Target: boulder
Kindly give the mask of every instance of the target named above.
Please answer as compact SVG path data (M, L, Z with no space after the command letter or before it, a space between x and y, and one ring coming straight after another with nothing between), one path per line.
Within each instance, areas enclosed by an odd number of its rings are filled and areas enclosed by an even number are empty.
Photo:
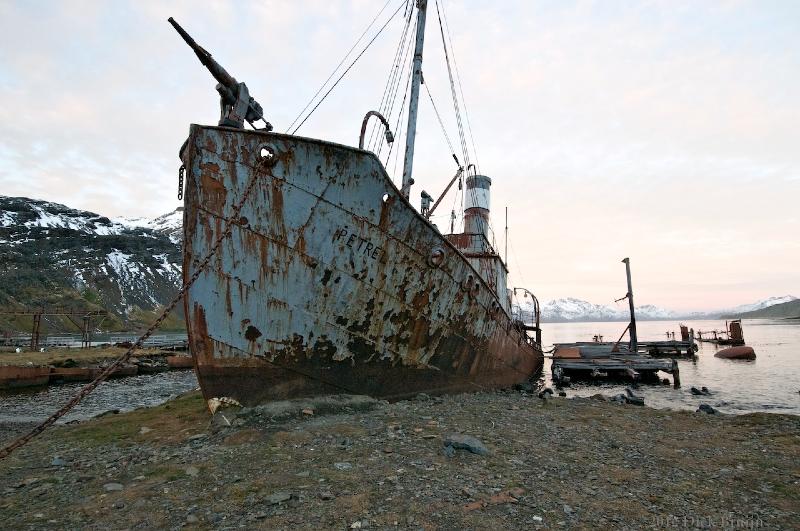
M444 439L443 443L445 447L451 446L454 449L462 449L478 455L489 455L489 449L479 440L472 436L464 434L449 434Z

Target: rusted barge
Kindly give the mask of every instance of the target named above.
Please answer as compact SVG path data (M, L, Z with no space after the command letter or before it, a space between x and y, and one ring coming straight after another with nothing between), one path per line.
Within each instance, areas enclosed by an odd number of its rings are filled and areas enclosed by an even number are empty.
M198 277L184 298L190 348L204 397L231 397L246 405L273 399L343 392L397 399L422 393L435 394L507 387L538 375L544 365L537 318L527 323L514 316L505 263L491 245L488 230L491 178L461 167L452 182L465 176L464 231L445 235L430 221L430 196L423 192L421 213L409 203L417 100L420 84L425 15L425 0L417 2L417 34L402 188L398 189L375 154L368 150L261 129L246 131L243 123L263 119L261 108L249 95L245 86L231 77L172 20L173 24L218 81L222 100L220 126L192 125L180 155L185 174L184 245L184 279ZM361 141L370 115L381 118L391 143L387 120L372 110L365 118ZM202 259L216 249L213 260L205 268Z
M50 370L50 366L0 366L0 390L15 389L17 388L41 386L48 384Z
M726 321L725 330L697 331L697 337L698 341L712 343L720 345L738 346L745 345L741 320Z

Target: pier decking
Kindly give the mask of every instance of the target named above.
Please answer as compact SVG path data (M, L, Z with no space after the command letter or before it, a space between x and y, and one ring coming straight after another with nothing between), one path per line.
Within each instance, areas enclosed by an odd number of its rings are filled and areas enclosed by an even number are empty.
M629 379L635 382L659 380L656 372L661 371L672 375L674 388L680 387L680 379L678 363L675 359L662 359L627 351L616 352L612 351L611 346L597 343L590 343L586 345L557 345L553 355L551 368L553 380L557 385L567 383L573 378L594 379L600 378L619 379Z
M690 357L694 356L698 348L697 343L691 340L667 340L665 341L639 341L637 344L636 354L647 354L655 357L664 356L669 356ZM615 343L607 342L585 341L587 342L558 343L554 346L561 348L579 347L589 349L597 348L610 353ZM625 351L627 344L620 344L621 350Z

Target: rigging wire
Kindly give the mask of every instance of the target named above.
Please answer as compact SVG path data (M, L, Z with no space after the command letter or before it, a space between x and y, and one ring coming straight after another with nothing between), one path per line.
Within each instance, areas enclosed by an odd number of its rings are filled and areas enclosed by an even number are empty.
M394 18L403 6L405 4L405 0L402 2L383 25L351 63L328 90L294 130L290 133L294 135L310 117L344 77L374 42L377 38Z
M456 157L454 149L439 112L437 107L434 101L427 82L424 82L423 85L428 95L436 116L449 148L453 156Z
M442 4L442 14L444 21L445 29L450 43L450 47L453 58L453 62L456 72L456 76L466 119L467 127L472 145L476 168L479 174L480 172L480 163L479 165L477 150L471 126L466 100L464 94L460 75L449 29L444 3L445 0L441 0Z
M441 13L439 5L439 0L436 0L437 16L439 24L441 38L444 51L453 102L454 111L455 111L461 147L464 158L464 165L468 168L470 164L469 151L460 110L453 72L450 61L450 55L452 54L455 61L454 53L452 49L452 41L449 37L449 29L448 32L448 38L450 42L450 46L448 48L448 40L445 39L444 26ZM479 227L482 232L488 232L491 227L488 221L479 218ZM473 203L477 205L477 192L475 188L472 188L469 193ZM463 196L466 201L466 191ZM475 167L477 174L477 165Z
M401 84L406 68L408 69L408 74L406 86L406 92L410 82L413 65L412 43L414 39L409 38L405 49L403 53L402 66L397 75L384 111L390 118L394 111L395 105ZM380 156L385 136L378 135L373 149ZM415 19L414 24L414 30L411 34L415 33L417 25ZM400 125L399 121L395 130L397 132ZM405 104L405 92L402 106Z
M377 20L392 0L388 0L362 33L329 76L297 116L287 128L285 132L287 132L291 129L320 93L341 67L353 51Z
M455 86L452 67L451 67L448 48L444 33L444 29L439 8L439 2L436 0L436 6L440 32L445 58L451 90L451 94L458 127L459 136L465 165L469 167L469 157L463 127L460 110L458 103L458 98Z
M399 124L400 124L405 113L405 103L408 96L411 79L411 75L413 70L409 70L403 101L401 103L395 130L398 130ZM397 162L399 158L399 149L395 151L395 156L392 175L396 175ZM385 167L388 167L388 163L392 153L395 144L399 144L396 142L389 146Z
M411 15L414 9L407 9L406 23L403 27L400 40L398 43L390 69L378 109L382 114L384 111L384 106L387 99L391 92L395 79L399 74L398 70L401 66L403 57L405 52L406 41L411 20ZM367 146L372 146L375 133L378 128L378 122L373 121Z

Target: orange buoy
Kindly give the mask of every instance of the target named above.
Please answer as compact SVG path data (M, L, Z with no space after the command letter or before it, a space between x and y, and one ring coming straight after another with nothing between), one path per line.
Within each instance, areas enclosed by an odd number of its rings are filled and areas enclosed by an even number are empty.
M723 349L715 353L714 356L717 357L729 359L737 359L752 360L757 359L753 348L748 346L736 346Z

